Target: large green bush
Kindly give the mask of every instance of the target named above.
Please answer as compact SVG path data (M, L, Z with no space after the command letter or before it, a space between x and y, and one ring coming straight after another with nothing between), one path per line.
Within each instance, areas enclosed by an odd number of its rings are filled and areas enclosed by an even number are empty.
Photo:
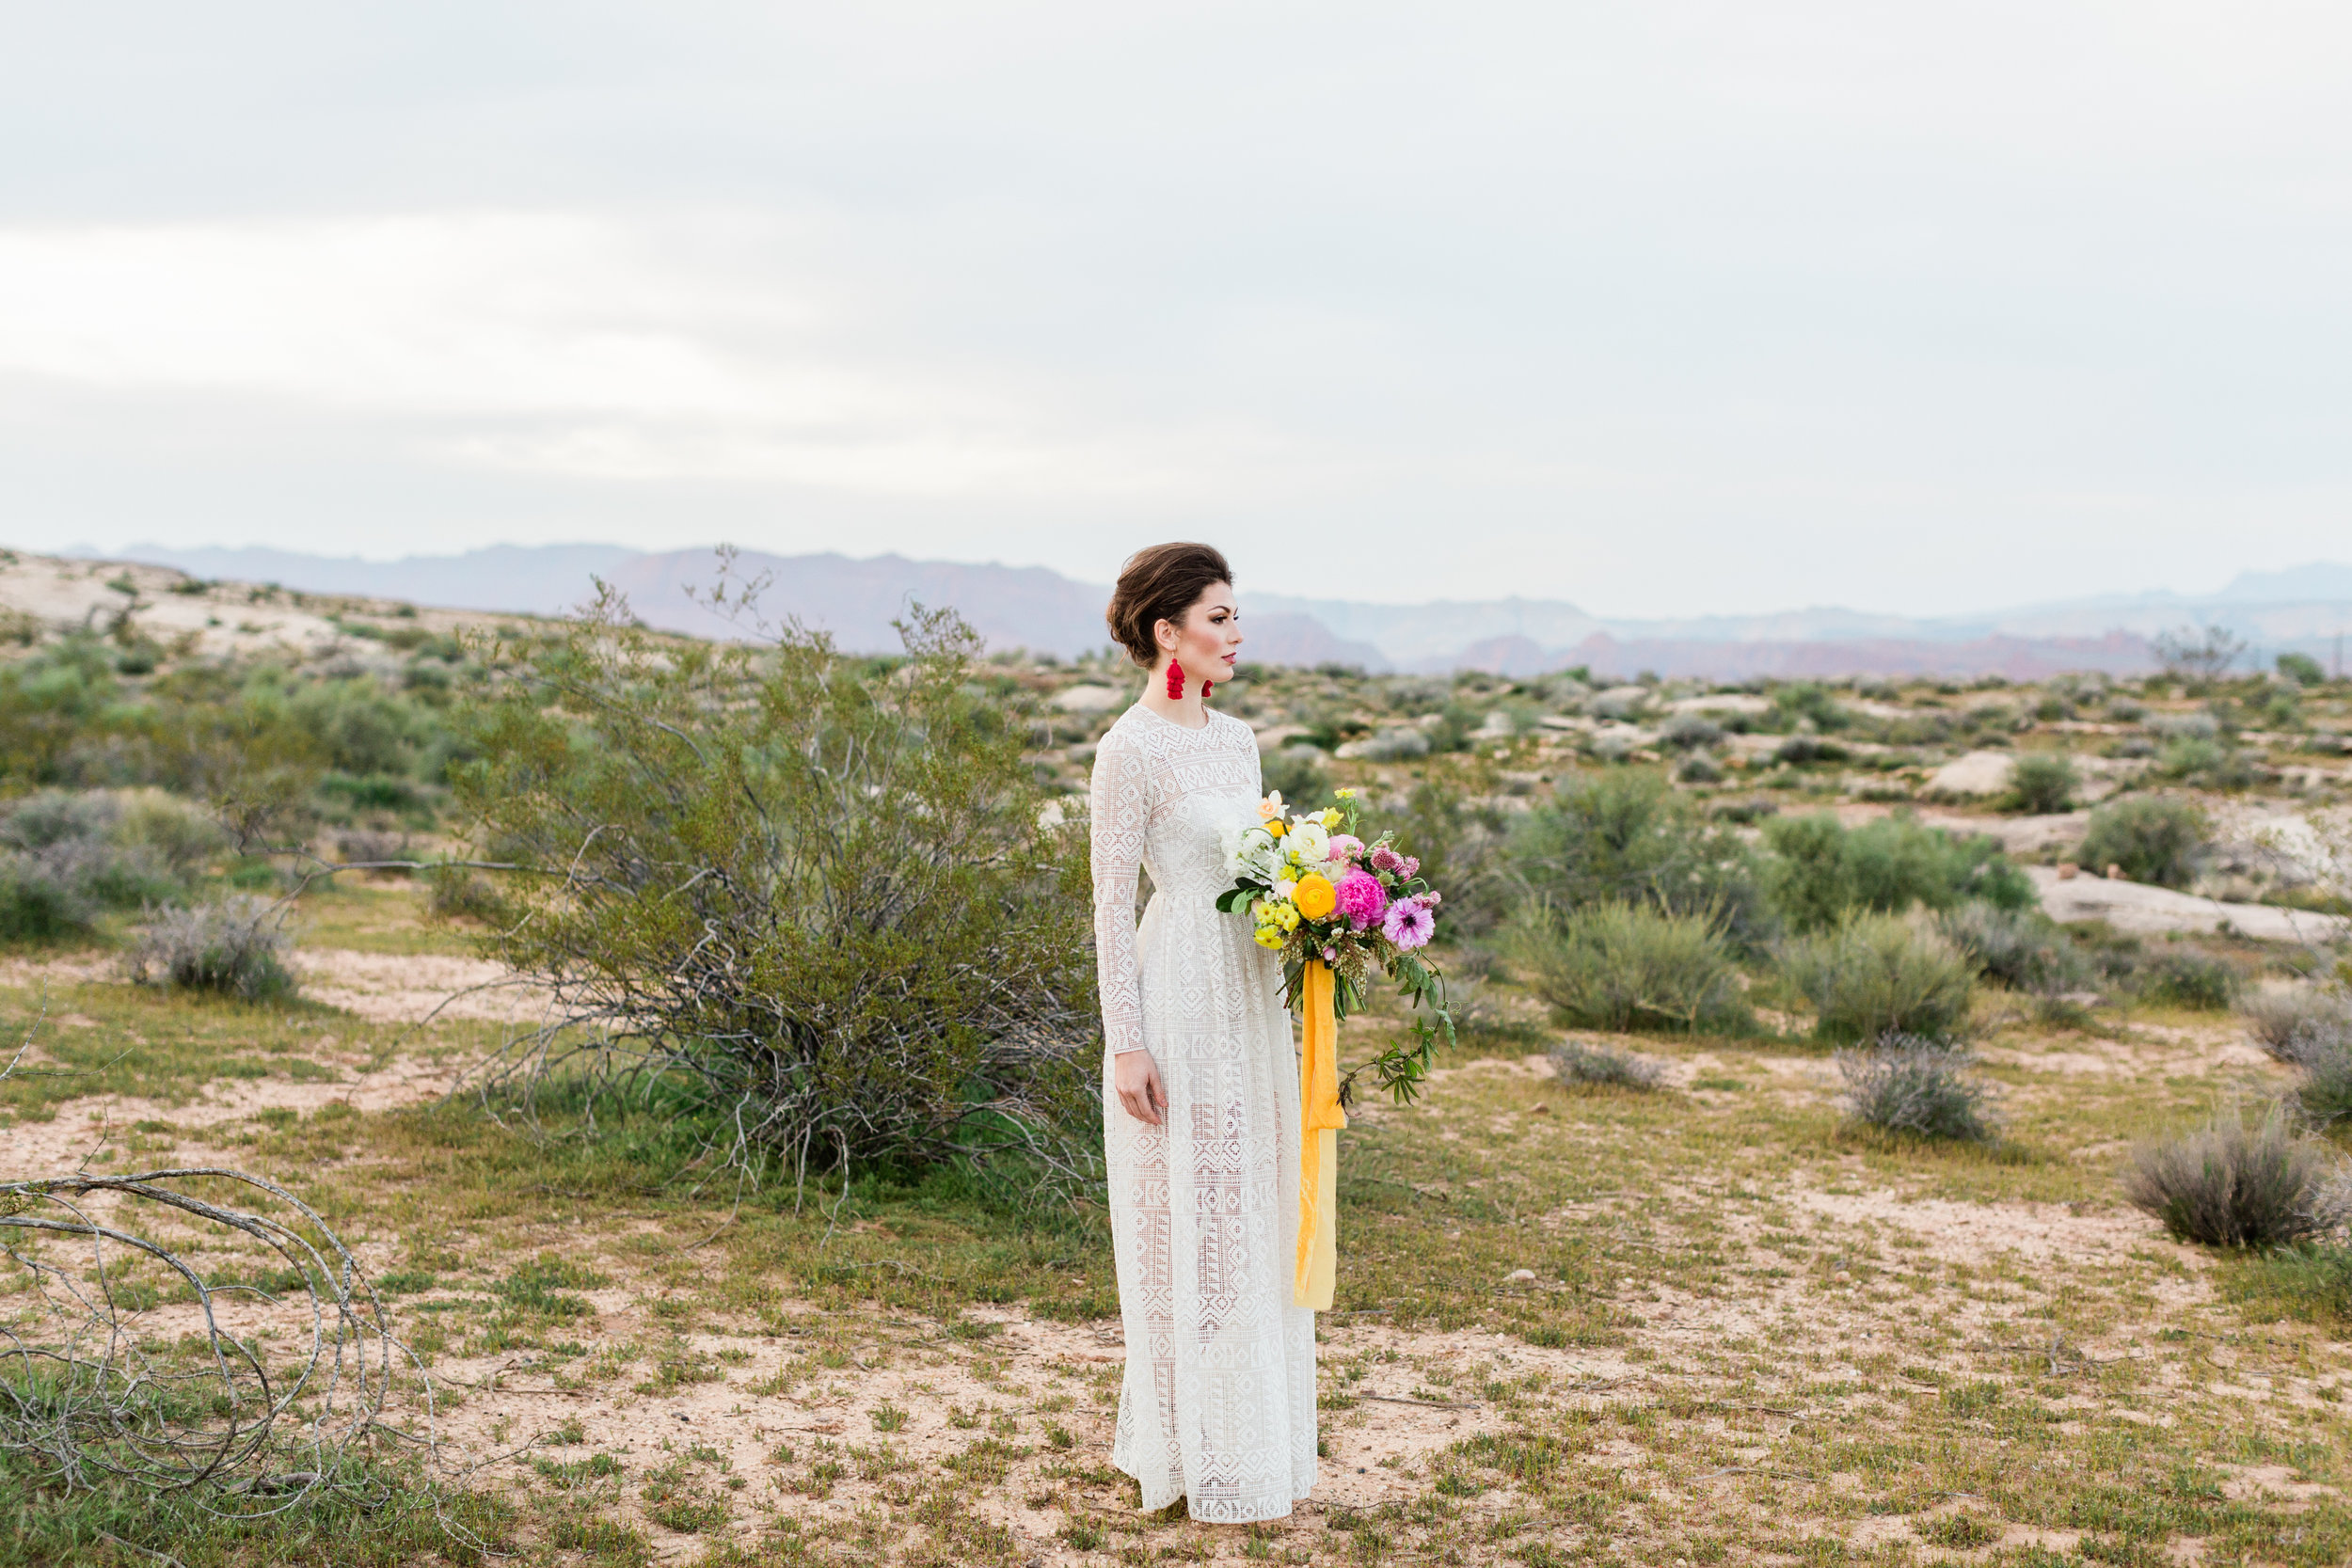
M1817 1010L1816 1036L1840 1041L1875 1039L1891 1033L1934 1039L1953 1037L1964 1031L1973 996L1976 966L1947 941L1893 915L1855 912L1830 928L1789 940L1780 954L1784 973Z
M1646 905L1609 903L1565 911L1534 901L1520 910L1502 933L1501 951L1516 975L1571 1025L1622 1031L1641 1029L1740 1032L1752 1022L1740 995L1736 967L1717 922L1706 913L1676 914Z
M2080 852L2081 863L2098 871L2116 864L2133 880L2177 888L2187 887L2201 868L2212 837L2211 824L2204 812L2189 800L2165 796L2134 796L2093 810Z
M531 869L501 885L484 944L492 955L550 989L555 1017L637 1051L637 1065L696 1097L725 1156L799 1170L1025 1150L1071 1176L1090 1168L1101 1114L1093 1077L1099 1051L1083 826L1056 827L1022 750L1026 727L974 677L977 638L949 614L918 615L900 661L837 657L823 636L788 628L773 649L684 643L637 630L612 594L559 639L529 649L523 678L464 717L474 760L453 771L479 840Z
M1770 916L1761 897L1753 855L1732 828L1708 820L1694 798L1673 788L1661 769L1617 768L1565 774L1552 799L1521 815L1512 826L1503 866L1519 902L1531 897L1564 909L1613 903L1645 904L1678 914L1701 913L1737 946L1756 947L1772 934Z
M1856 910L1900 913L1915 905L1941 911L1975 898L2003 909L2023 909L2034 903L2033 886L1987 836L1958 835L1925 826L1905 812L1849 831L1828 813L1772 819L1765 826L1764 884L1772 907L1791 929L1802 932L1826 928Z

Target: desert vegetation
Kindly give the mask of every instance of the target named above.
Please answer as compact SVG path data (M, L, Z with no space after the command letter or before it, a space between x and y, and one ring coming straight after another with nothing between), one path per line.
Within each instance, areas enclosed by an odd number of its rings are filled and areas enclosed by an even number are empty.
M1440 945L1461 1024L1418 1101L1359 1105L1342 1142L1340 1302L1321 1323L1325 1481L1295 1519L1237 1531L1138 1513L1106 1452L1121 1349L1107 1238L1087 1194L1101 1115L1083 889L1085 769L1136 677L1109 657L1063 663L977 647L949 614L916 617L898 654L848 657L798 631L722 646L646 634L613 602L566 623L503 621L126 574L116 616L28 627L0 663L1 1217L12 1246L0 1367L0 1562L922 1563L1788 1561L2335 1563L2351 1551L2352 1038L2343 831L2352 685L2206 649L2138 680L1677 683L1575 671L1535 678L1253 669L1215 699L1257 728L1268 780L1295 798L1353 785L1448 893ZM314 1300L358 1343L414 1356L320 1448L325 1385L292 1386ZM233 630L267 604L321 630L303 643L166 637L140 609L173 594ZM44 1353L67 1323L87 1324L151 1382L79 1389ZM155 1433L258 1444L192 1485L157 1486ZM1345 1026L1351 1062L1408 1025L1377 1002Z

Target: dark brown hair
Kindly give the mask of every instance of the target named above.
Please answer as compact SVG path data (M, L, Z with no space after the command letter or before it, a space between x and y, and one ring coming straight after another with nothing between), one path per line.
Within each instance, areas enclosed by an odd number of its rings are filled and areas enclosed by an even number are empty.
M1205 544L1179 542L1160 545L1136 552L1124 562L1104 616L1114 638L1139 666L1152 668L1160 653L1153 629L1161 619L1181 626L1189 609L1214 585L1232 582L1232 571L1222 552Z

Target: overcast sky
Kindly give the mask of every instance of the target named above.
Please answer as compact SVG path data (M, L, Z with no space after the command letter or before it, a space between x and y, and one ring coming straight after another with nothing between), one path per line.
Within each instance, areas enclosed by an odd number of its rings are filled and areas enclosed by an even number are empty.
M2352 553L2352 11L2340 5L1673 3L1381 6L1080 4L125 4L0 9L0 540L38 548L150 540L390 556L506 542L709 543L1041 563L1102 580L1136 544L1192 535L1228 546L1248 586L1371 598L1558 595L1608 614L1668 614L1830 604L1928 613L2092 592L2215 588L2234 573Z

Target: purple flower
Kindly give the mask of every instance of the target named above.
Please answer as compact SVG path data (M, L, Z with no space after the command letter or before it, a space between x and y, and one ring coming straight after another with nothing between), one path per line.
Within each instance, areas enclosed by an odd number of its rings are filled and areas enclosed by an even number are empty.
M1435 917L1430 906L1435 899L1413 897L1397 901L1390 906L1382 925L1383 934L1400 950L1412 950L1426 944L1434 932Z
M1378 922L1388 903L1388 895L1377 878L1359 868L1350 870L1337 881L1335 888L1337 911L1347 918L1353 929L1360 931Z

